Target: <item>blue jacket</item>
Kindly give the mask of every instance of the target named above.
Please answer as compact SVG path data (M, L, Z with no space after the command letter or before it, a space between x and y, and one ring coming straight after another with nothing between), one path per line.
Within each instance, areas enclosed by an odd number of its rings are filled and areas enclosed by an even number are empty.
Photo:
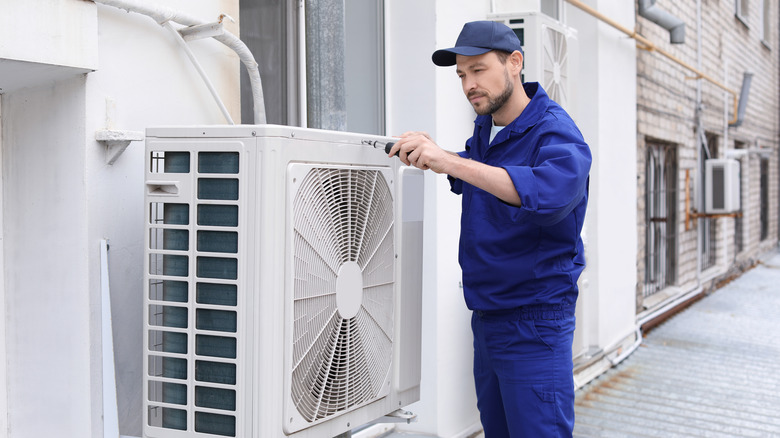
M531 100L520 116L498 133L493 142L489 144L492 116L476 117L474 132L461 156L506 169L516 188L522 203L521 207L515 207L472 185L450 177L451 191L462 195L462 208L459 259L463 274L464 296L469 309L486 311L510 309L530 305L553 305L574 306L578 295L577 280L585 265L583 245L580 235L586 210L591 153L578 128L568 114L548 96L538 83L527 83L523 85Z

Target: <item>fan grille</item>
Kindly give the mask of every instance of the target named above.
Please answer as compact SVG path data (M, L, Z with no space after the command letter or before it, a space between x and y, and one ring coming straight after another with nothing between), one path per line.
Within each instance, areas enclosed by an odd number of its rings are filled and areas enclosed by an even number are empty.
M339 168L313 168L305 176L295 196L293 208L294 246L294 291L293 352L291 394L297 410L306 421L312 422L367 402L378 396L389 372L392 350L393 318L393 270L394 264L392 195L383 175L379 170ZM346 263L357 263L363 280L356 295L360 300L358 313L351 317L343 317L338 308L337 285L340 269Z
M566 36L559 31L550 27L545 27L543 32L544 68L544 86L546 91L553 100L565 107L568 103L567 86L566 82L568 81L567 72L568 53Z

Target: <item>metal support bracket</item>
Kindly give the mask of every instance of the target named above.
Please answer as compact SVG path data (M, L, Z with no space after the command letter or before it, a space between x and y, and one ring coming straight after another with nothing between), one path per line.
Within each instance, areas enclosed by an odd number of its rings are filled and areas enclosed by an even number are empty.
M95 135L95 140L105 145L105 161L107 165L112 165L124 151L132 141L140 141L144 139L144 133L140 131L105 130L98 130Z
M210 23L185 27L177 30L185 41L191 41L219 36L224 34L225 30L221 22L213 22L215 23Z
M401 409L395 411L384 416L380 422L389 423L409 423L417 421L417 415L411 412Z

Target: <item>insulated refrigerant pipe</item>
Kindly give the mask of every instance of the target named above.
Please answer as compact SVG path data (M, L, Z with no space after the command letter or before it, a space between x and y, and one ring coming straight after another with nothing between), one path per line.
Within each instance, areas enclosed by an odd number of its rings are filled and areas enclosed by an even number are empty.
M266 118L262 83L257 63L248 47L237 37L228 31L213 37L231 49L237 54L247 70L253 97L253 112L255 124L266 124ZM148 16L162 26L170 22L174 22L186 26L206 24L206 22L169 8L137 0L91 0L97 3Z

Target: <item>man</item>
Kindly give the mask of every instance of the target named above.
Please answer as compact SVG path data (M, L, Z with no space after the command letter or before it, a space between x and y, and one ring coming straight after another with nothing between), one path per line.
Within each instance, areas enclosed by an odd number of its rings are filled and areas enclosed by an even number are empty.
M580 236L587 202L591 153L576 125L565 111L549 98L538 83L522 84L520 77L524 55L518 37L505 25L488 21L466 23L453 48L438 50L431 57L437 66L455 66L464 92L477 114L473 135L466 143L466 150L457 154L441 150L425 132L406 132L390 151L391 156L398 152L403 163L449 175L452 191L463 196L459 254L466 305L473 311L474 371L478 407L486 438L571 436L574 423L574 393L572 355L575 305L578 293L577 280L584 267L584 251Z

